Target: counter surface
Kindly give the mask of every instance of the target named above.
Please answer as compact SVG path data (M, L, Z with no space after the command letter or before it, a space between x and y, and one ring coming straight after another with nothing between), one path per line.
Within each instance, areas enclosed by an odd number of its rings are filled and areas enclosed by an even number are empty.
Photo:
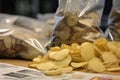
M28 67L28 65L31 61L22 60L10 59L0 59L0 62L11 64L19 66Z

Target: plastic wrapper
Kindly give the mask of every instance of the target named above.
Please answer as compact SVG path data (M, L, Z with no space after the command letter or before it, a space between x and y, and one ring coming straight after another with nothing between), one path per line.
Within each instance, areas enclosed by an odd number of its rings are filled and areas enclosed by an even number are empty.
M31 30L41 35L41 37L46 38L46 37L50 38L51 36L52 31L53 27L52 29L53 26L49 24L45 21L41 21L36 19L23 16L13 15L0 13L0 23L7 24L17 25L17 26L26 28Z
M47 36L43 37L43 34L48 31L46 30L45 32L45 29L47 29L46 27L42 28L40 26L38 27L41 28L41 32L43 29L44 33L42 31L41 34L38 33L33 30L34 28L35 27L31 26L31 29L30 29L23 27L10 24L2 24L1 22L0 27L0 58L15 58L17 57L28 60L31 60L35 57L39 55L43 55L46 54L47 51L46 46L45 44L49 41Z
M59 6L57 12L56 11L55 21L54 30L51 40L51 46L59 45L59 46L64 43L66 44L70 44L75 42L81 44L83 42L88 41L92 42L101 37L104 37L103 34L102 30L99 28L101 21L101 16L103 11L104 5L104 0L74 0L76 1L72 0L60 0L59 2Z
M54 22L54 17L55 13L48 13L46 14L37 14L37 18L41 21L44 21L51 25L53 25L55 21Z
M41 37L46 38L46 37L50 38L51 37L52 29L52 25L50 25L45 22L41 21L31 18L21 16L17 16L19 17L14 21L14 25L15 25L29 29L41 35Z
M45 22L37 20L38 19L35 19L23 16L14 15L6 14L2 14L1 12L0 17L0 58L17 58L17 57L28 60L32 60L35 57L39 55L43 55L46 54L47 50L47 44L49 43L52 32L52 26Z
M108 27L105 33L106 38L110 39L108 40L116 41L120 41L120 1L116 0L113 0L113 4L112 9L109 16L108 21Z
M18 17L16 16L11 15L7 14L0 13L0 23L9 24L13 24L14 22Z

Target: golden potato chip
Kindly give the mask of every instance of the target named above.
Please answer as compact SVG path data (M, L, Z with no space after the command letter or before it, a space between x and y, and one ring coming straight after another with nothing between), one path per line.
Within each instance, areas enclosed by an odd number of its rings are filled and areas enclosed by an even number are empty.
M80 35L84 35L82 34L86 32L84 28L78 25L75 25L72 29L74 33L80 33Z
M49 59L49 54L46 54L41 58L45 59Z
M107 42L108 49L111 51L115 52L118 47L117 45L118 43L114 41L112 42Z
M82 57L78 56L75 54L73 55L71 55L72 61L73 62L81 62L85 61Z
M84 66L88 64L88 62L81 62L79 63L71 62L71 66L75 68L83 67Z
M118 48L115 53L118 58L120 58L120 48Z
M61 71L57 69L56 70L52 70L44 71L43 73L46 75L51 76L60 75L61 73Z
M57 51L49 52L49 58L55 60L62 60L69 55L69 50L67 49L63 49L59 51Z
M87 67L88 71L93 71L91 67L88 65Z
M103 63L106 68L111 67L111 65L114 63L104 63L103 61Z
M37 67L37 69L42 71L49 70L53 68L54 68L55 64L53 62L49 61L48 62L40 63L39 64Z
M110 68L105 69L108 71L120 71L120 67L112 67Z
M107 43L108 41L104 38L100 38L96 40L96 42L95 40L93 44L97 47L102 51L107 51L108 49Z
M10 49L12 46L12 40L9 36L5 36L7 37L4 37L4 44L6 47L6 48Z
M50 51L58 51L62 49L58 46L54 46L56 47L52 47L51 46Z
M35 62L41 62L41 59L39 57L35 57L35 59L34 57L32 61Z
M120 58L120 42L116 42L114 41L112 42L108 42L107 44L110 51L114 52L117 57Z
M28 66L31 68L38 68L36 67L40 64L37 62L31 62L33 63L29 63Z
M104 52L102 55L102 57L103 61L107 63L116 62L118 61L117 57L111 52Z
M76 25L78 21L78 20L77 16L71 15L67 17L66 21L67 25L72 26Z
M53 61L55 65L60 66L68 66L70 64L71 60L71 56L69 54L65 59L57 61L53 60L55 61Z
M61 67L57 69L60 71L62 72L60 73L69 73L73 71L73 68L71 67Z
M49 58L47 53L46 55L42 56L44 57L40 56L33 58L32 62L33 60L33 62L37 62L41 63L49 61Z
M101 55L103 53L99 48L94 45L94 47L93 45L96 55L97 56Z
M105 67L101 61L100 59L95 57L96 58L92 58L89 62L88 60L88 65L92 71L97 72L104 72L105 71Z
M53 33L57 34L55 35L60 38L60 40L64 41L68 39L69 39L71 30L69 27L69 26L64 25L61 27L56 28L56 31Z
M72 43L71 46L72 49L79 49L80 51L80 45L76 43Z
M95 51L92 43L88 42L85 42L81 44L81 53L80 53L84 60L87 61L95 57Z
M85 60L81 57L80 52L81 52L80 49L75 49L71 52L70 53L71 57L73 62L81 62Z
M65 49L72 50L72 47L66 44L62 44L61 47L61 49Z

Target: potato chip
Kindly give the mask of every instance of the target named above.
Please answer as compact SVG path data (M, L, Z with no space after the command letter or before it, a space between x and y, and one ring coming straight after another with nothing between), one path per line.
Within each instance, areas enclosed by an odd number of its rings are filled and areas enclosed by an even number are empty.
M32 62L31 64L30 62L28 66L31 68L38 68L36 67L40 64L36 62Z
M71 62L71 66L75 68L83 67L84 66L88 64L88 62L81 62L79 63Z
M114 67L110 68L105 69L108 71L120 71L120 67Z
M41 58L45 59L49 59L49 54L46 54Z
M87 61L95 57L95 51L92 43L88 42L85 42L81 44L81 53L80 53L84 60Z
M103 63L106 68L111 67L111 65L114 63Z
M81 62L85 60L81 57L80 52L81 52L80 49L75 49L71 52L70 53L71 57L73 62Z
M118 61L117 57L111 52L104 52L102 55L103 61L107 63L116 62Z
M111 51L116 52L117 47L118 49L117 45L118 43L114 41L112 42L107 42L108 49Z
M69 55L69 50L67 49L63 49L59 51L50 52L49 54L49 58L53 59L54 60L62 60Z
M50 51L58 51L62 49L58 46L54 46L56 47L52 47L51 46Z
M72 30L68 27L70 26L63 25L60 29L60 27L56 29L55 33L57 37L60 37L58 38L62 41L67 41L65 40L69 39L71 31Z
M94 45L94 47L93 45L96 55L97 56L101 55L103 53L99 48Z
M10 37L6 36L5 38L4 36L4 45L7 47L5 48L11 49L12 45L12 39Z
M82 57L78 56L75 54L73 55L71 55L72 61L73 62L81 62L85 61Z
M61 71L57 69L58 70L52 70L44 71L43 73L46 75L51 76L60 75L61 73Z
M53 62L49 61L50 62L39 63L39 66L38 64L37 69L42 71L49 70L53 68L54 68L55 64Z
M95 40L93 44L97 47L102 51L107 51L108 49L107 43L108 41L104 38L100 38L96 40L96 42Z
M32 62L33 61L34 62L41 62L41 59L39 57L33 58Z
M62 72L60 73L69 73L73 71L73 68L71 67L61 67L57 69L60 71Z
M65 49L72 50L72 47L66 44L62 44L61 47L61 49Z
M73 15L71 15L67 17L66 22L68 26L73 26L77 24L78 20L79 20L77 16Z
M120 48L118 48L115 53L118 58L120 58Z
M72 49L79 49L80 51L80 45L76 43L72 43L71 46Z
M101 61L100 59L95 57L96 58L92 58L89 62L88 60L88 65L93 72L104 72L105 71L105 67Z
M68 66L70 64L71 60L71 56L69 54L65 59L57 61L53 60L55 61L53 61L55 65L60 66Z

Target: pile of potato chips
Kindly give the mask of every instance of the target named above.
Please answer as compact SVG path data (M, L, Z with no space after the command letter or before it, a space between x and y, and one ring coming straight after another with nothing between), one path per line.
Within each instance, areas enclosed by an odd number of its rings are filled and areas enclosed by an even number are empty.
M80 45L76 43L72 43L71 45L62 44L59 48L59 46L51 47L47 54L43 56L39 56L33 59L33 62L29 64L29 67L34 68L41 71L45 74L51 76L58 75L64 73L69 73L73 71L74 70L85 70L87 72L96 72L101 73L105 71L120 71L120 42L109 41L105 40L107 39L101 38L92 43L89 42L85 42Z
M97 39L102 37L102 33L98 27L97 27L100 22L99 23L100 17L95 11L89 11L91 12L86 12L83 16L79 17L78 18L77 14L73 14L70 12L65 12L67 13L61 12L61 14L64 14L64 19L59 22L60 23L57 23L54 33L55 37L54 37L55 39L53 41L53 45L57 46L63 44L67 44L78 43L80 44L86 41L91 42L95 41Z

